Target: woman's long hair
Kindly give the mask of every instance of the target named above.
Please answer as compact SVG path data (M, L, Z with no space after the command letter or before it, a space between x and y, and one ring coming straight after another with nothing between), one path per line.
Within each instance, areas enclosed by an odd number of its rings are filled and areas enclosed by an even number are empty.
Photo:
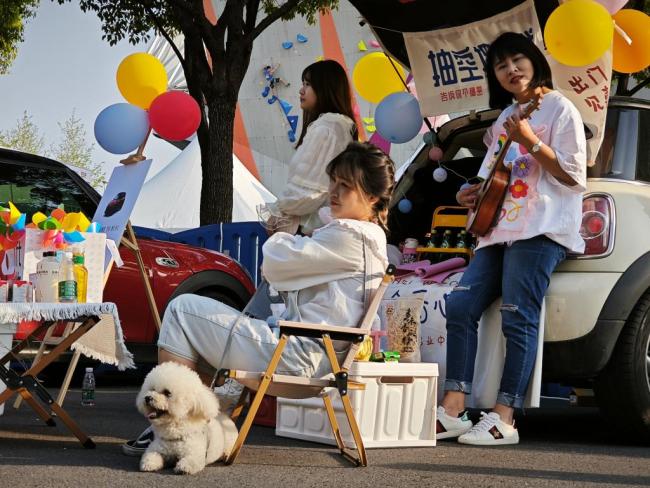
M311 110L304 110L301 134L296 147L301 145L306 134L307 127L322 114L330 112L342 114L354 121L350 86L346 72L340 64L333 60L322 60L307 66L303 71L301 80L309 82L316 96L316 106ZM357 129L355 124L352 135L354 140L358 139Z
M534 43L522 34L507 32L500 35L490 46L487 53L485 65L489 92L489 104L491 108L504 109L513 102L513 94L504 89L496 78L495 69L496 64L507 57L522 54L531 61L534 71L533 78L530 84L532 88L542 87L553 88L551 70L549 65L544 55Z
M379 225L387 234L388 230L387 223L388 208L395 183L395 167L393 161L380 149L368 142L351 142L346 149L328 164L326 171L331 179L338 178L347 182L353 187L361 191L364 195L377 198L377 202L373 206L373 221Z

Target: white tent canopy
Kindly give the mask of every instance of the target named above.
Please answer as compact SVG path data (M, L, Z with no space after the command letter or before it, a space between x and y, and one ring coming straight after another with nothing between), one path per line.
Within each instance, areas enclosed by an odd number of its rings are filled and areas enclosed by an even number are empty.
M202 179L200 150L198 140L194 139L181 153L164 168L145 183L131 216L132 224L146 227L171 231L199 227L201 185ZM245 167L233 154L233 205L232 222L257 221L257 205L275 201L276 197L263 186Z

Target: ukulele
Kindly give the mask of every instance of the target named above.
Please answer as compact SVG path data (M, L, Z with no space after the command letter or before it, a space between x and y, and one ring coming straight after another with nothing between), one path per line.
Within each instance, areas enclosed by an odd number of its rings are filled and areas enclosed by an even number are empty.
M506 193L510 183L510 179L511 169L504 164L504 158L512 142L512 138L508 137L496 156L496 161L494 162L489 175L483 183L479 190L477 202L475 209L469 212L468 218L466 226L466 230L478 236L483 236L492 228L497 224ZM540 105L541 96L537 95L527 107L521 115L521 119L528 119L534 111L538 109Z

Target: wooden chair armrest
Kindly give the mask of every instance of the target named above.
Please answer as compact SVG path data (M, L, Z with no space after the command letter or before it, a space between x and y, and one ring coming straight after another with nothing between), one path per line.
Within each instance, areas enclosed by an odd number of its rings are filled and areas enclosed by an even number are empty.
M359 342L363 340L365 336L369 334L369 331L364 331L356 327L335 326L323 324L318 324L279 320L278 325L282 334L320 338L324 334L328 334L332 339L339 340L346 340L352 342Z

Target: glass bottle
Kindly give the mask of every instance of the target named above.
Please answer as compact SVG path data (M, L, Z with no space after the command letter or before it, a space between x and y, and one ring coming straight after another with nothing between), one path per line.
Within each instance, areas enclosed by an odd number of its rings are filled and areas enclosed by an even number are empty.
M440 247L440 248L447 249L452 247L452 232L449 228L444 232ZM452 257L447 253L440 253L440 261L443 261Z
M74 273L77 284L77 303L87 303L88 271L85 265L85 257L82 249L76 248L73 251L73 255Z
M466 230L461 230L458 234L457 236L456 243L455 247L459 249L466 249L468 248L467 243L467 234ZM468 257L466 253L457 253L456 252L455 257L459 257L465 259L469 258Z

